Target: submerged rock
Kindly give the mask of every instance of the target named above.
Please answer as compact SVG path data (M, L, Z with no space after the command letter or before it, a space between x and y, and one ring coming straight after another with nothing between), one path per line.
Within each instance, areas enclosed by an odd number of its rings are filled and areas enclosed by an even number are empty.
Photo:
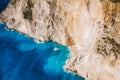
M51 40L55 41L64 45L70 46L71 50L72 50L73 56L67 62L66 69L74 72L81 76L86 78L86 80L120 80L120 75L119 77L120 71L120 56L119 58L120 52L120 46L119 48L120 42L120 1L118 0L28 0L11 0L11 3L9 4L7 9L2 12L0 19L1 22L6 22L8 26L8 28L18 30L16 31L22 32L34 38L38 41L51 41Z

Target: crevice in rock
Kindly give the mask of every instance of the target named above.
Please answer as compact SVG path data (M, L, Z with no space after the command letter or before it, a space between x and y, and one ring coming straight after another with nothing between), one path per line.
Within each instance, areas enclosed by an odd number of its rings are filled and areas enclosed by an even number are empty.
M11 0L11 4L14 5L17 3L17 0Z
M120 0L110 0L114 3L120 3Z
M23 10L23 14L24 18L23 16L24 19L32 20L33 18L32 17L33 13L32 10L33 4L31 0L28 0L26 8Z

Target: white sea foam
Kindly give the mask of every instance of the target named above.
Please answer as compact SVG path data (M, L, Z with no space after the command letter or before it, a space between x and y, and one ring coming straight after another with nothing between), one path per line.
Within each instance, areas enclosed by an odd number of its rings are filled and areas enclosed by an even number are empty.
M53 51L57 51L61 49L57 48L56 46L53 50Z

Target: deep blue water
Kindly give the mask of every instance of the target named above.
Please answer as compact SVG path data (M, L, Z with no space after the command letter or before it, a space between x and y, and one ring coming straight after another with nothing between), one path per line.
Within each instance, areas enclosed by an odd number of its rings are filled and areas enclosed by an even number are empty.
M0 11L1 13L3 9L4 10L7 6L10 1L11 0L0 0Z
M26 36L15 31L7 30L5 29L6 25L4 24L0 24L0 80L84 80L84 79L74 74L70 73L64 71L63 67L65 64L66 59L70 57L70 51L67 46L63 46L54 42L39 43L39 44L37 43L32 39ZM55 50L56 47L59 50Z

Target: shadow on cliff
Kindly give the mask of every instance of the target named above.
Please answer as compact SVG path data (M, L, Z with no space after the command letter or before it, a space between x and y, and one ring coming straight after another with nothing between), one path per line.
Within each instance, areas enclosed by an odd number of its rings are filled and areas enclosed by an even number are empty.
M120 0L110 0L114 3L120 3Z

